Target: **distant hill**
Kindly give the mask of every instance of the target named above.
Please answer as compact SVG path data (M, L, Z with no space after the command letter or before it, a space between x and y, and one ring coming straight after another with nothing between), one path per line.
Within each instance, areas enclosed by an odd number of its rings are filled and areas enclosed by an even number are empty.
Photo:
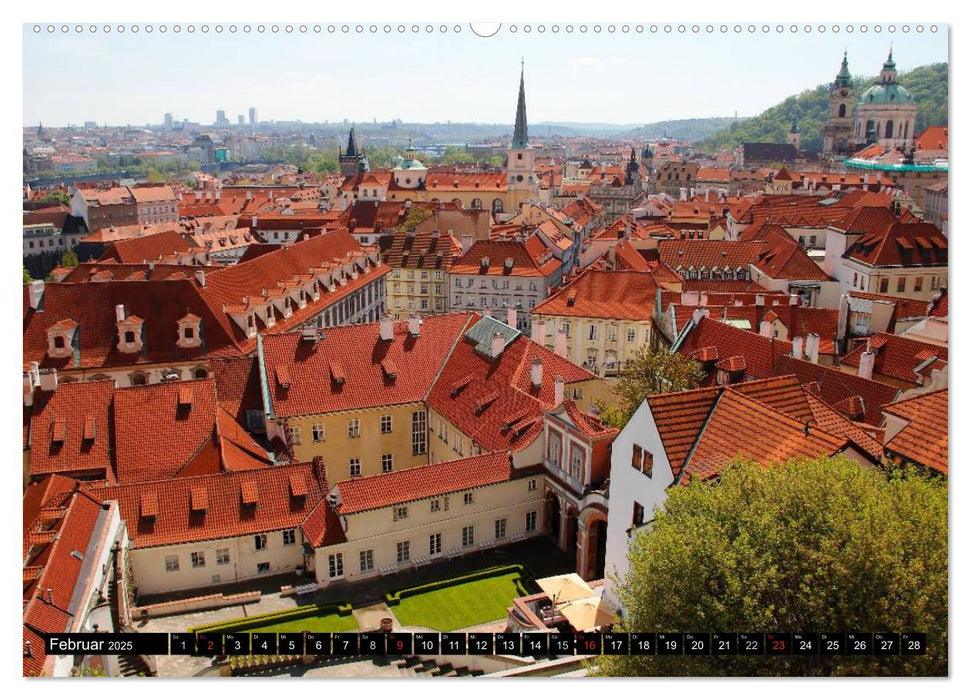
M647 124L627 132L624 136L631 138L657 139L666 137L674 140L695 141L706 139L728 128L738 120L733 117L710 117L708 118L695 118L663 121Z
M790 97L752 118L735 122L697 145L700 150L711 152L733 148L739 139L749 142L784 142L794 119L798 119L802 140L802 149L818 152L822 147L820 128L828 117L831 84L825 84ZM898 75L898 82L912 94L918 105L918 115L914 133L919 134L929 125L948 125L948 63L926 65ZM875 81L875 76L854 79L857 96Z

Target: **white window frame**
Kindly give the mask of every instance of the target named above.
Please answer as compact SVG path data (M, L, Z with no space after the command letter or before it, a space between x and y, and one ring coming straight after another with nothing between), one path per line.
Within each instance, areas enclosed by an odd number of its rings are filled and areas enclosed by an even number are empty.
M359 551L359 557L360 573L364 574L374 570L373 549L368 549Z
M164 563L166 572L180 572L180 566L179 559L178 555L166 555L164 559Z
M312 427L312 438L314 443L322 442L326 440L326 432L324 423L315 423Z
M350 438L356 438L360 437L360 420L356 418L352 418L347 420L347 436Z
M206 564L205 559L205 551L190 552L190 559L192 568L205 568Z

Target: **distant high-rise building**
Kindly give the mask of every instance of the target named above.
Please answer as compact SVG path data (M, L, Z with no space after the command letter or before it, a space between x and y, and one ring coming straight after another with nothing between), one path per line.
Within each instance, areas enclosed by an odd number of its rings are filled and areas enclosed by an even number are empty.
M85 129L93 129L97 128L97 125L95 121L85 121L84 124Z
M256 125L258 122L257 113L257 109L254 107L249 107L249 121L250 125Z
M173 126L173 113L165 113L164 118L164 128L167 130L172 130Z
M215 124L218 126L223 126L229 124L225 114L225 110L217 110L216 115L216 120Z
M239 116L238 114L238 125L242 126L245 125L245 119L244 115L240 114Z

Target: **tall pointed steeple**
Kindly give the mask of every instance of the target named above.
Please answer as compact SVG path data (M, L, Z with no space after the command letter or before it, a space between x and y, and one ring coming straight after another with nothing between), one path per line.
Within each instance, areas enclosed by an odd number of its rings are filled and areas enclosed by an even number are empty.
M892 43L891 45L888 57L883 66L880 77L882 83L896 83L897 73L895 62L893 56Z
M848 69L847 53L844 49L844 54L840 70L836 77L835 86L833 87L850 87L852 80L851 75Z
M347 147L345 155L351 157L349 156L357 157L357 149L355 139L354 131L354 127L351 127L349 134Z
M524 82L524 61L521 65L521 75L515 124L513 138L511 146L514 149L524 149L529 148L527 129L527 125Z

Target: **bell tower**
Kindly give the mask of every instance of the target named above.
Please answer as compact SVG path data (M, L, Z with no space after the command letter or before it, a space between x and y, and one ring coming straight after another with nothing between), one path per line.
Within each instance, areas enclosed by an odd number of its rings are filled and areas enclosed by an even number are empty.
M538 198L538 183L534 170L534 152L528 140L524 80L524 64L521 68L521 76L513 138L511 145L507 152L507 177L508 211L516 211L527 200Z
M846 152L851 148L853 141L853 109L855 102L854 90L851 75L848 69L847 55L845 50L841 66L831 89L829 116L822 129L824 156Z

